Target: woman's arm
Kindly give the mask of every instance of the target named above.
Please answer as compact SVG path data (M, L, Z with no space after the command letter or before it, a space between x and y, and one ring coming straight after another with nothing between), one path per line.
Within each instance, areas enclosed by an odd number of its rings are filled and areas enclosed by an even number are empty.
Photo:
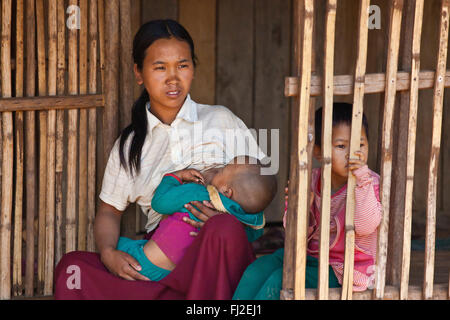
M99 251L101 260L108 270L119 277L129 280L149 280L149 279L137 272L141 268L138 262L133 257L126 253L115 249L120 235L120 225L121 217L123 212L100 200L99 208L94 223L94 235L98 251Z

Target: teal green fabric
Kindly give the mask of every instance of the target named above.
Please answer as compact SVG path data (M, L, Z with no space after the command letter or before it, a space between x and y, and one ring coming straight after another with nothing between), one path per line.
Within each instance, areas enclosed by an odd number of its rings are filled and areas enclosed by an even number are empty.
M170 271L159 267L153 264L146 256L143 250L143 247L148 240L135 240L124 237L120 237L117 246L117 250L123 251L129 254L136 259L142 268L139 272L140 273L148 278L153 281L160 281L170 273Z
M233 300L279 300L282 287L284 248L282 248L269 255L265 255L255 260L252 264L248 266L243 275L233 296ZM318 259L307 255L306 270L306 288L317 288L318 276ZM341 287L330 265L329 272L329 288Z
M190 218L196 221L201 221L184 207L184 205L192 201L209 201L210 199L209 194L205 186L194 183L181 184L177 179L172 176L164 176L161 182L157 188L153 197L151 205L154 210L161 214L171 214L175 212L185 212L189 214ZM248 226L261 226L264 222L263 212L252 214L246 213L239 204L219 193L220 197L225 208L240 221L246 224L246 233L249 240L251 242L259 238L263 233L263 229L255 230Z

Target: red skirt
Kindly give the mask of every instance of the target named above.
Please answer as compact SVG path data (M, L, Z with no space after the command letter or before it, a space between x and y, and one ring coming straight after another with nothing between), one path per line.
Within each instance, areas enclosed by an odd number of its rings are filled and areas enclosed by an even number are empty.
M170 274L159 282L143 281L131 281L123 279L110 273L102 263L98 253L76 251L68 253L62 257L55 270L55 299L60 300L85 299L92 300L103 299L110 300L114 299L153 300L181 300L185 299L194 300L212 300L216 299L225 300L231 299L242 275L248 265L256 259L251 245L248 241L243 225L232 215L224 214L214 216L206 222L180 262Z

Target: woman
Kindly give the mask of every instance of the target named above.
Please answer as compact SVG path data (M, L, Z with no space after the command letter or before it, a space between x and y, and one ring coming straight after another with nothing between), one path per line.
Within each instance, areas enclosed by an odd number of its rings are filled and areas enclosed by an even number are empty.
M157 226L161 218L150 206L154 191L165 173L190 167L200 170L223 165L236 156L245 154L260 159L263 155L258 148L230 149L225 142L230 129L234 134L234 141L249 138L245 124L225 107L198 104L190 98L189 93L194 76L195 62L194 44L188 32L174 20L158 20L145 23L134 37L133 48L134 70L138 84L143 85L145 89L132 108L132 124L124 129L111 152L104 175L98 210L94 225L94 232L98 253L74 252L66 254L59 263L55 271L55 299L230 299L245 269L255 258L243 226L232 215L220 215L206 204L194 202L196 208L187 203L188 210L203 222L187 220L189 224L201 229L185 256L170 275L158 283L150 281L136 271L140 268L136 260L129 255L116 249L120 231L121 216L129 203L136 202L148 217L146 239Z

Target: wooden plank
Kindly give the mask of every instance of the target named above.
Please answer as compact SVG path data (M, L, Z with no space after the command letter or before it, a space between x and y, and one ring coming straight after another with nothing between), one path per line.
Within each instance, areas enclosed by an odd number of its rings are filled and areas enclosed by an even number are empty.
M14 154L13 131L13 116L11 112L2 113L2 156L1 199L0 234L0 241L2 248L0 255L0 299L9 299L11 296L11 233L12 205L13 197L12 193L13 187L13 164ZM11 23L12 5L11 0L2 1L1 13L2 19L1 40L2 38L1 51L1 93L3 97L11 97L12 93L11 74Z
M444 92L444 79L446 70L448 46L448 41L449 7L450 1L446 0L442 0L441 7L439 39L439 46L437 58L435 85L433 95L433 110L432 133L432 141L429 164L427 192L427 217L426 230L425 261L423 291L423 295L424 299L431 299L433 295L434 265L435 255L436 219L437 191L437 177L439 162L439 156L441 144L443 106Z
M382 130L382 140L381 144L382 148L381 163L381 201L383 208L383 215L379 230L377 256L376 281L374 293L377 299L381 299L384 295L386 269L387 253L390 201L393 146L392 148L393 132L393 125L395 105L398 58L401 28L403 0L391 0L390 5L390 21L388 53L386 72L386 84Z
M97 127L96 123L97 119L97 109L90 109L88 115L88 165L87 170L88 176L87 195L88 193L87 206L87 250L92 252L95 251L95 244L93 227L94 225L96 205L96 188L95 183L96 179L96 145ZM98 32L97 12L98 12L97 0L90 0L89 19L89 93L94 95L97 91L97 66Z
M78 110L74 109L68 111L68 142L67 151L68 155L67 160L67 177L66 210L65 230L66 232L66 244L65 253L75 251L77 244L76 239L77 235L76 228L76 218L77 214L76 209L76 190L77 162L78 154L77 150L78 120ZM68 95L77 95L79 90L78 81L78 52L77 39L78 33L76 28L69 28L68 33L68 39L69 43L68 48ZM78 0L70 0L68 5L78 5Z
M215 92L216 74L215 70L216 62L216 52L215 48L216 42L216 0L184 0L179 2L179 22L187 29L194 41L196 50L196 54L198 58L198 64L195 71L195 79L192 83L190 94L192 99L200 103L209 104L215 104Z
M374 73L372 74L366 74L364 85L365 83L364 94L372 94L381 93L385 91L386 78L384 73ZM351 95L353 91L354 80L352 75L335 75L333 82L334 90L333 95L340 96ZM435 71L419 71L419 90L430 89L434 87ZM410 86L410 72L401 71L397 73L396 84L396 90L401 92L408 91ZM298 95L298 77L285 77L285 97L293 97ZM311 84L311 96L317 96L321 95L323 90L322 85L323 79L317 75L312 75ZM450 70L445 73L445 88L450 87Z
M76 108L79 109L105 107L104 94L86 94L88 95L64 96L44 97L22 98L13 98L0 99L0 112L15 111L28 111L51 110L68 110Z
M178 4L178 0L167 0L163 1L157 0L144 0L141 5L142 7L142 23L145 23L151 20L160 19L169 19L178 20L178 10L179 12Z
M445 284L437 284L432 298L434 300L446 300L449 298L448 289L449 289L448 284L444 283ZM385 293L383 297L384 300L399 300L399 292L398 287L388 285L385 289ZM422 300L422 288L419 286L410 286L408 292L408 300ZM354 300L370 300L373 294L372 290L368 290L361 292L354 292ZM330 288L330 292L329 297L330 300L340 300L340 288ZM317 289L307 289L306 294L306 300L314 300L317 295Z
M323 95L322 128L322 139L321 143L322 147L321 176L321 207L320 226L319 259L318 292L318 296L319 300L328 300L329 276L329 250L330 228L331 185L331 170L332 142L332 126L333 104L333 86L334 64L335 29L337 0L327 0L325 28L324 68L323 73Z
M47 163L46 200L45 223L45 255L44 278L44 286L43 295L52 295L53 291L53 275L55 255L55 242L54 238L55 234L55 180L56 134L56 110L48 110L47 137ZM57 4L54 0L48 3L48 50L49 54L48 59L48 96L55 96L57 92Z
M44 285L45 259L45 227L46 205L47 164L47 111L39 111L39 173L38 210L38 277L37 290L38 294L43 294ZM36 0L36 19L37 41L38 84L38 92L39 96L47 96L46 58L45 37L45 27L44 4L43 0Z
M78 226L77 249L79 250L86 251L87 213L87 146L88 124L88 110L84 109L79 111L80 116L79 121L79 147L78 192ZM79 46L79 94L86 94L88 90L87 72L88 60L88 0L80 0L80 19Z
M25 155L26 172L25 179L26 183L25 188L27 196L26 199L26 261L25 284L25 296L32 296L34 292L34 272L35 250L35 235L34 224L36 208L36 168L35 159L36 155L35 144L35 111L29 111L25 113L25 147L27 151ZM26 59L27 64L26 69L26 93L27 97L31 97L35 96L35 70L36 66L35 41L36 37L35 32L35 0L27 0L26 5L27 21L26 26L27 30L26 35L26 46L27 50Z
M368 11L370 0L360 1L359 20L359 26L357 50L357 55L354 85L353 108L349 157L352 158L355 152L360 149L360 139L362 124L363 105L364 93L364 78L366 69L367 53L368 31ZM355 196L354 192L356 184L356 180L354 174L349 174L347 185L346 213L345 218L345 250L344 271L342 289L342 299L352 299L353 285L354 255L354 242L355 238L354 221L354 216Z
M217 34L217 57L216 102L217 104L226 106L235 114L250 128L254 127L253 121L254 109L254 74L255 70L253 64L249 62L254 60L255 51L254 27L254 6L255 4L253 0L232 0L228 1L218 1Z
M120 24L121 28L120 33L120 77L121 81L120 86L120 129L122 130L131 123L131 111L134 99L133 84L134 86L133 62L131 53L132 51L132 47L133 37L131 27L131 5L130 0L120 1Z
M287 0L278 1L262 0L254 3L254 30L248 30L254 33L254 49L253 58L244 61L245 54L241 58L235 57L236 60L240 60L238 67L244 63L248 66L238 70L242 76L247 68L253 68L253 88L246 87L244 83L239 80L236 73L235 85L240 86L242 90L248 90L253 102L248 105L243 102L237 105L245 113L252 112L252 121L246 124L257 130L264 129L259 132L259 143L263 150L270 159L271 170L277 174L277 186L285 186L288 174L289 144L289 118L285 116L289 108L289 101L283 97L283 77L290 72L290 58L289 54L291 27L288 17L291 11L291 1ZM280 221L280 215L284 210L284 189L280 187L270 205L265 210L266 221ZM232 44L239 53L243 51L243 45L236 46L237 42ZM276 60L276 64L268 65L267 61ZM235 64L227 61L227 69L230 64ZM226 32L230 33L229 26ZM231 31L234 37L234 33L241 33ZM253 60L253 64L248 62Z
M418 78L420 67L420 44L422 27L423 9L424 0L416 0L414 19L413 35L411 51L412 60L411 63L411 74L410 103L408 127L407 161L406 174L405 213L404 217L403 234L402 268L401 272L400 293L400 299L408 299L408 288L410 261L411 233L412 215L412 200L414 177L415 143L416 139L417 113L418 103Z
M23 285L22 266L23 257L22 252L23 230L23 182L24 164L23 160L24 124L23 112L15 112L15 135L16 143L15 147L16 159L15 182L14 230L13 269L12 282L13 296L19 296L23 295L24 283ZM23 61L24 57L24 4L23 0L16 1L16 97L22 97L24 89Z
M307 0L303 3L298 2L299 10L304 10L303 31L299 36L302 37L302 57L301 66L299 107L298 146L298 157L299 165L298 180L292 183L298 184L298 198L297 196L298 215L296 227L298 233L295 245L295 265L294 288L294 298L303 300L305 296L306 243L308 214L309 210L308 195L308 180L309 176L308 169L308 162L309 158L307 153L308 139L304 132L308 132L310 99L310 85L312 57L312 42L314 6L314 1Z

